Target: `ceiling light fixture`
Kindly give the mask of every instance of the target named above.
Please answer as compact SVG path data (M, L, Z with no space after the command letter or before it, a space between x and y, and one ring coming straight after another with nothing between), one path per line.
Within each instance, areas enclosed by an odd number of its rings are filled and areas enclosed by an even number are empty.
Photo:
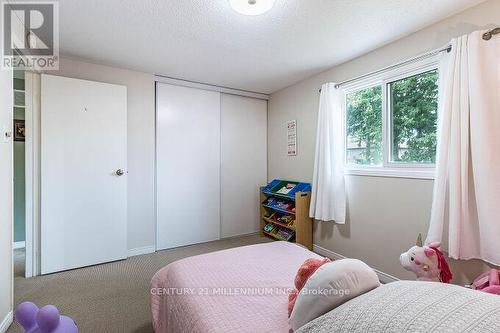
M229 0L231 7L237 12L241 14L246 15L253 16L262 14L272 9L273 5L274 7L275 0Z

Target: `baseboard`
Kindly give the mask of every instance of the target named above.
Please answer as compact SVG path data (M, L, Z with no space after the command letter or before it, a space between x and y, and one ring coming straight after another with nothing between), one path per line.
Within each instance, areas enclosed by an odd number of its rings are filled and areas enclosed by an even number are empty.
M13 311L9 312L0 324L0 333L5 333L12 323L13 321Z
M132 257L146 254L150 254L155 252L155 246L147 246L143 247L131 249L128 250L128 257Z
M14 242L13 244L13 248L14 250L17 249L25 248L25 241L21 241L17 242Z
M338 260L348 258L344 256L322 247L318 245L314 244L313 247L313 251L323 256L327 257L331 259ZM392 282L399 281L399 279L389 274L383 272L376 269L373 270L377 273L377 274L381 283L385 283L384 284Z

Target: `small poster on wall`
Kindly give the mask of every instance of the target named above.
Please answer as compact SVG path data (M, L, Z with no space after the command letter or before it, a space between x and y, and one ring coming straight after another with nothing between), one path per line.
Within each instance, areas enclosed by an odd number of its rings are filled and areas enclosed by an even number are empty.
M296 156L297 154L297 122L296 120L292 120L287 122L287 155L290 156Z

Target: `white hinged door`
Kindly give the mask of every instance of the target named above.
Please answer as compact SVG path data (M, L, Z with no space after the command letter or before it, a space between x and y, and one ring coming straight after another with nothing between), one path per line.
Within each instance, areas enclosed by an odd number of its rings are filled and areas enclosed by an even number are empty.
M41 82L41 272L45 274L127 258L127 92L125 86L47 75L42 75Z

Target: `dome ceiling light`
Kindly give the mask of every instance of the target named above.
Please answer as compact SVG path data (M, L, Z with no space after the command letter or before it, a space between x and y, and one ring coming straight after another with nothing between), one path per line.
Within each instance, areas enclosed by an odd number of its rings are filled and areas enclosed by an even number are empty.
M274 6L275 0L229 0L231 7L237 12L241 14L246 15L253 16L260 15L269 11Z

